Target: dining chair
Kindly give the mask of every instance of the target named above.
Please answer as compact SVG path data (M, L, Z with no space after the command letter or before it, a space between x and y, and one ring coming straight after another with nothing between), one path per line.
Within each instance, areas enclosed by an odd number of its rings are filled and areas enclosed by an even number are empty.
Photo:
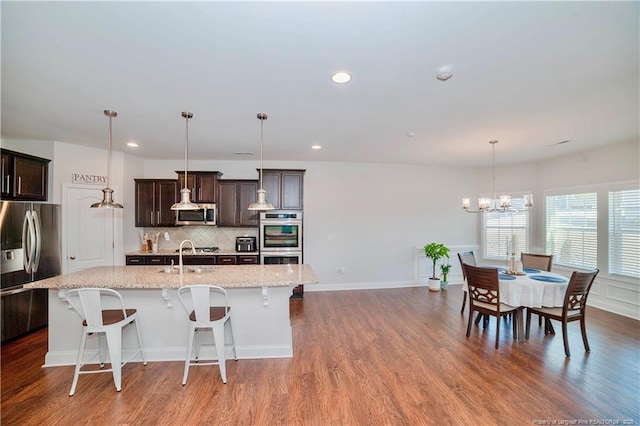
M550 272L552 268L553 255L549 255L526 253L521 253L521 261L524 268L537 269L545 271ZM549 321L544 325L548 331L553 332L553 328ZM538 321L539 325L542 326L542 316L539 316Z
M537 269L550 272L552 267L553 255L534 254L528 253L521 253L521 261L524 269L525 268Z
M473 251L468 251L464 252L459 252L458 255L459 260L462 270L463 275L463 279L466 280L466 275L464 267L465 264L473 266L477 266L476 265L475 257ZM463 300L461 311L463 314L466 305L467 297L467 293L465 290Z
M498 271L497 268L486 268L471 266L473 265L463 264L467 280L469 296L469 307L470 311L466 337L470 336L473 312L476 311L486 316L496 316L497 322L495 349L499 347L500 318L509 314L513 314L513 336L515 340L517 336L517 331L516 324L519 307L511 306L500 302L500 295Z
M589 272L573 272L567 287L562 307L544 308L527 308L526 331L525 339L529 339L530 331L531 314L535 313L548 320L556 320L562 322L563 339L566 358L571 356L568 342L567 323L574 321L580 321L581 330L584 347L586 352L590 352L586 331L585 314L586 304L590 289L599 271L597 268L593 271Z
M236 361L237 357L231 324L231 309L228 302L228 296L226 290L221 287L212 285L192 285L179 288L177 293L179 299L187 314L189 322L189 331L186 357L182 385L186 385L189 370L189 366L218 365L223 383L227 383L226 370L227 351L232 352ZM200 345L197 341L197 333L208 328L212 331L217 358L208 362L200 362ZM229 336L230 344L226 344L226 336ZM214 306L221 303L222 301L222 306Z
M116 290L100 288L82 288L67 291L65 297L69 304L80 316L82 320L82 335L72 385L69 395L73 396L77 386L79 375L108 372L112 373L117 392L121 390L121 376L122 366L132 359L139 353L143 362L143 366L147 364L144 355L141 338L137 324L137 309L125 309L122 297ZM84 362L84 353L87 336L98 336L99 370L82 370L83 366L89 364ZM137 336L139 347L127 361L122 361L122 337L123 331L129 324L133 327ZM105 370L104 347L106 342L111 368Z

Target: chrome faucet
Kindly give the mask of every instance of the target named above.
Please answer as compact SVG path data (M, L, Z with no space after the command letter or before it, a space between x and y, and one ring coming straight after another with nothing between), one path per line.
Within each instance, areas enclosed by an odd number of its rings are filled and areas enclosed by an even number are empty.
M192 254L196 254L196 252L194 244L191 240L186 239L181 242L179 248L179 273L183 275L183 245L186 243L192 244L191 245Z

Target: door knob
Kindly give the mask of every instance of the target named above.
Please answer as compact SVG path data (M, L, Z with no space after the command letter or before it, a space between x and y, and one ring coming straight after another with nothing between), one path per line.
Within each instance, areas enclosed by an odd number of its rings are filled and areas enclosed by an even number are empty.
M74 260L77 258L74 256L70 256L69 258L70 260Z

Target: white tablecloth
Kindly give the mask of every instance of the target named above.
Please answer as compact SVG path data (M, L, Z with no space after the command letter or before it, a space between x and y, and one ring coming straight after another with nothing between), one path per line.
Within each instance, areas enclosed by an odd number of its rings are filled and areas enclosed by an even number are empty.
M510 280L500 279L499 282L501 302L513 306L538 307L559 307L563 306L564 298L569 279L564 276L550 272L542 271L535 273L527 273L521 276L514 276L516 280ZM563 283L537 281L529 277L535 275L544 275L564 279ZM463 289L467 291L468 287L466 281L463 285Z

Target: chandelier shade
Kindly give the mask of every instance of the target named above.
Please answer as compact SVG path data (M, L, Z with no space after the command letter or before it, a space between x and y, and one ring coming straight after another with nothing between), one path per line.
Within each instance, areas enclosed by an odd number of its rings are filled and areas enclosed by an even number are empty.
M492 192L493 198L478 198L478 209L476 210L471 209L471 202L470 198L462 198L462 208L468 213L476 213L507 212L513 212L528 211L533 205L533 196L530 194L524 195L524 209L512 209L511 195L503 195L497 196L495 188L495 146L498 142L496 139L489 142L492 147Z
M117 116L117 112L110 110L104 110L103 114L109 118L108 141L108 150L107 173L107 178L106 187L102 189L103 195L102 201L95 203L90 206L91 208L114 209L122 209L124 206L113 201L113 191L110 187L110 170L111 162L112 140L112 119Z
M263 182L262 178L263 172L263 123L269 116L265 113L258 113L257 117L260 121L260 159L259 182L259 188L257 191L257 201L249 206L248 210L256 211L260 211L273 210L274 206L266 201L266 192L263 188Z
M185 117L185 162L184 185L180 192L181 198L180 202L173 204L170 209L173 210L197 210L201 207L194 203L190 199L190 191L187 186L188 178L187 174L188 172L188 157L189 135L188 131L189 123L189 119L193 118L193 114L190 112L182 112L181 114L184 119Z

